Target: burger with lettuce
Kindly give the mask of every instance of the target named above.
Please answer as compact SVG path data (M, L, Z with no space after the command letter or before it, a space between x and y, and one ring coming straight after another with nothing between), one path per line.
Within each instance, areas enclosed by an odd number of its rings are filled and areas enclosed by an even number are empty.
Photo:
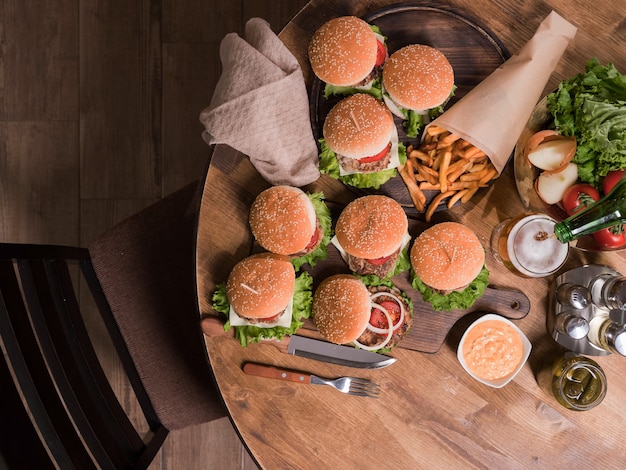
M381 83L380 78L382 67L387 57L386 40L378 27L374 26L355 16L344 16L332 19L321 26L314 34L311 39L308 50L308 54L312 70L319 79L325 83L325 98L334 95L347 95L360 92L368 93L380 99L381 95Z
M272 253L259 253L248 257L238 262L233 268L226 282L218 285L213 297L213 309L225 315L227 319L224 327L227 332L234 327L236 337L243 346L264 339L281 340L284 336L293 334L304 325L303 320L310 316L312 299L312 277L306 271L297 275L288 257Z
M378 189L381 185L397 175L397 167L406 162L406 149L399 139L397 130L392 114L383 102L368 94L355 94L341 100L329 112L323 124L323 137L320 141L321 150L319 168L321 172L354 187Z
M319 261L327 258L327 247L332 237L332 223L330 209L325 205L323 192L306 193L299 188L285 185L277 185L262 191L256 198L251 207L249 214L249 222L251 230L256 240L265 250L289 257L296 271L304 264L308 264L313 267Z
M421 293L424 301L429 302L434 310L468 309L479 298L483 295L488 284L489 273L485 264L485 252L478 238L472 230L462 224L454 222L443 222L432 226L421 233L415 240L410 253L412 286Z

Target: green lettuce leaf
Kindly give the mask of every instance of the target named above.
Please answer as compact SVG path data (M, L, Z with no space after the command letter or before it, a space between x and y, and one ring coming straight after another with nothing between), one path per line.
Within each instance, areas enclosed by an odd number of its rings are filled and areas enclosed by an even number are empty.
M393 270L388 277L393 277L398 275L410 269L411 267L410 258L407 246L401 250Z
M333 95L347 96L352 95L358 93L366 93L371 95L378 99L382 99L382 88L381 79L379 75L373 82L371 87L367 89L358 89L353 87L343 86L337 86L326 83L324 90L324 97L327 99Z
M312 202L317 216L324 233L322 240L318 247L313 251L307 255L292 259L291 262L297 272L303 264L308 264L313 268L319 260L325 260L327 257L327 246L331 241L333 233L331 213L324 201L324 195L321 191L316 193L306 193Z
M405 119L403 123L407 136L411 138L416 138L419 134L420 130L424 127L424 125L436 118L444 112L444 107L454 95L458 86L454 85L448 97L445 102L438 106L428 110L428 118L425 122L424 116L414 111L403 108L400 109L403 114Z
M319 168L320 172L328 175L335 179L337 179L348 185L359 188L370 188L379 189L381 185L385 183L397 175L397 170L393 168L374 173L360 174L341 175L339 164L335 153L330 149L323 138L319 140L321 148ZM400 142L398 148L400 163L403 164L406 162L406 147Z
M415 271L411 268L411 283L413 287L421 293L424 301L431 303L433 310L438 311L443 310L447 311L455 309L465 310L472 306L475 301L483 295L488 284L489 272L485 264L478 276L462 291L455 291L445 295L438 292L429 287L425 284L416 276Z
M547 96L547 107L553 119L554 128L560 133L567 136L575 136L577 141L577 150L573 160L578 166L580 179L599 188L603 179L609 171L626 168L626 75L620 74L612 63L602 67L596 59L592 59L586 65L585 72L561 82L556 90Z
M306 272L302 272L296 278L293 300L293 313L290 327L286 327L260 328L256 326L235 326L235 338L239 340L242 346L246 346L250 343L258 342L264 339L273 339L280 341L284 336L295 334L297 330L304 325L303 320L310 317L313 296L312 291L313 279L310 274ZM228 319L230 306L226 293L226 284L222 283L217 285L212 298L212 306L214 310L221 313L226 316L226 322L224 326L225 331L229 331L232 328Z

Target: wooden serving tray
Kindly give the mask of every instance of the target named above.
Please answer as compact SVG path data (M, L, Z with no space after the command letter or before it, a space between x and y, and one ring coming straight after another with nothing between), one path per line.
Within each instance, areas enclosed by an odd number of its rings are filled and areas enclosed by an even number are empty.
M206 244L210 249L197 250L205 254L197 260L198 293L201 313L212 314L211 297L217 284L226 280L233 266L240 260L257 250L248 226L249 209L257 194L270 185L256 172L246 155L223 145L211 162L205 183L199 225L198 244ZM490 312L497 313L512 319L520 319L527 315L530 309L529 299L519 290L501 289L494 286L488 287L485 295L468 310L455 310L448 312L436 312L421 299L421 294L410 286L408 272L391 279L395 284L412 298L414 305L413 325L399 347L432 354L439 350L453 325L462 317L473 312ZM323 191L335 220L344 205L354 199L355 195L331 177L322 176L319 180L303 189L307 191ZM320 261L312 270L307 266L314 279L315 286L330 274L351 272L334 246L328 245L328 260ZM409 231L413 238L430 225L409 217ZM313 322L309 320L304 327L307 336L317 336Z
M389 54L409 44L423 44L437 48L446 56L454 71L456 90L446 107L450 107L509 58L510 54L498 38L477 20L469 17L465 12L439 5L401 3L377 10L362 16L364 20L379 27L386 37ZM310 110L313 133L316 139L322 138L322 127L327 114L333 106L344 97L338 96L324 98L324 84L314 76L310 88ZM417 217L424 216L415 210L406 187L400 178L394 178L376 190L347 187L358 196L371 193L388 195L400 203L408 212ZM401 119L394 117L400 141L407 145L419 145L421 135L415 138L407 138ZM426 191L427 204L437 195L438 191ZM445 210L447 201L443 200L437 210ZM476 116L480 116L479 109Z

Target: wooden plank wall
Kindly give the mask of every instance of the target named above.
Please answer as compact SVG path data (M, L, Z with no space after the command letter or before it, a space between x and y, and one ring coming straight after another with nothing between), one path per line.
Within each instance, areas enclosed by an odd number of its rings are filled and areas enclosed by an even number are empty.
M204 175L209 149L200 136L199 113L209 102L220 71L218 45L225 33L242 32L246 19L257 16L267 19L277 33L307 1L301 0L0 0L0 241L46 243L86 246L98 235L124 218ZM172 433L150 468L158 469L246 469L255 468L227 418L216 422Z

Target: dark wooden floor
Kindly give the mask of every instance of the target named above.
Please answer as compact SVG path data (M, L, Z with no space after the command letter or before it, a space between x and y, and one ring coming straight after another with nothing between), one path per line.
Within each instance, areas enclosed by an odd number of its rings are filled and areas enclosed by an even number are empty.
M199 113L209 102L220 71L218 44L227 32L242 32L246 19L257 16L267 19L277 33L307 1L303 0L0 0L0 241L46 243L86 246L99 234L127 216L203 176L209 152L200 135ZM155 469L255 469L227 418L216 422L172 433L151 467Z

